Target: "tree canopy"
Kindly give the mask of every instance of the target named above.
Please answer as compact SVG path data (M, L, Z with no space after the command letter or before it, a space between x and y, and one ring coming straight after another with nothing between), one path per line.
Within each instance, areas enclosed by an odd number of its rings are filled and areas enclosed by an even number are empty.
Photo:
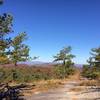
M27 38L27 34L24 32L19 34L15 37L14 38L12 41L12 50L11 54L10 58L11 56L11 60L16 66L17 64L17 62L24 61L28 60L29 54L29 47L23 43Z
M71 53L72 48L69 46L67 47L65 47L61 50L59 52L55 57L54 55L54 61L63 61L63 65L65 65L66 61L71 61L71 59L72 59L76 56L72 54Z
M3 63L7 63L8 61L8 57L7 56L9 48L11 42L11 38L9 38L8 39L7 34L10 34L12 31L12 25L13 17L9 14L4 13L3 15L0 15L0 64Z
M100 69L100 47L96 48L91 49L91 55L93 56L90 57L91 61L90 63L91 65Z

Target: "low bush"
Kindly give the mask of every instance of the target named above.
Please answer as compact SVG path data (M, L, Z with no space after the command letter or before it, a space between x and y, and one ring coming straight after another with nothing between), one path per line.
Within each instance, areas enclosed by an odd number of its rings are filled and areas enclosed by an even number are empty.
M55 67L55 77L61 79L66 78L70 75L74 74L75 69L74 68L73 66L67 67L69 66L64 65L66 66L59 65Z
M95 67L89 67L88 65L84 65L82 71L82 73L81 73L83 77L85 77L89 79L98 79L100 76L100 71L98 69L97 71Z
M26 67L21 66L13 67L15 66L10 67L6 66L8 67L0 67L0 82L8 82L10 81L23 83L24 82L31 82L40 80L44 80L57 79L62 79L69 76L70 75L74 73L74 68L72 67L70 67L58 65L59 66L54 67L56 66L48 67L37 67L33 66L29 67L30 66L24 66Z

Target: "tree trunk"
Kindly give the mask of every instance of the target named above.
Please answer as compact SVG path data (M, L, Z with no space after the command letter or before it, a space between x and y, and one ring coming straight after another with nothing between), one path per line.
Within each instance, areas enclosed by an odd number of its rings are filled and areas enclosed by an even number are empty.
M66 77L66 71L65 66L66 62L64 58L63 62L64 72L64 80Z
M17 62L15 62L15 66L17 66Z
M63 60L63 65L65 65L65 60Z

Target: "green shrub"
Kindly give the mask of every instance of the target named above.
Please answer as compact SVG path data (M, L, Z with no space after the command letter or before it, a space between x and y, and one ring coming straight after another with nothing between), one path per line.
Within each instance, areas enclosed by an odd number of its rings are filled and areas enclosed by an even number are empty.
M32 82L38 80L44 80L55 79L59 78L61 79L67 77L71 74L73 74L74 70L73 67L70 67L58 65L59 66L54 67L56 66L49 68L51 67L47 68L49 67L20 67L22 66L14 67L0 67L0 82L7 82L11 81L20 83L27 82Z
M82 72L82 76L90 79L97 79L100 75L100 71L98 69L97 71L95 67L89 67L88 65L84 65L83 68Z
M73 68L75 67L70 66L70 67L66 65L65 66L59 65L55 67L55 77L58 78L62 78L60 79L65 78L66 78L70 75L74 74L75 69Z

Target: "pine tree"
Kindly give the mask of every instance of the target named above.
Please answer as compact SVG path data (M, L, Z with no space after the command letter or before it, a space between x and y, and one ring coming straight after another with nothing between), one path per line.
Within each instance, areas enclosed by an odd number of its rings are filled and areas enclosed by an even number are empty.
M8 56L9 52L7 51L9 51L9 47L11 42L11 39L6 37L8 36L7 35L11 33L12 31L12 23L13 17L9 14L4 13L3 15L0 15L0 64L8 63L9 61Z
M72 53L71 55L71 50L73 49L69 46L67 47L65 47L61 50L60 51L55 57L54 55L55 60L53 61L62 61L64 66L66 63L66 61L71 61L71 59L75 57Z
M96 48L94 48L90 51L93 51L91 52L92 58L91 57L92 61L91 62L93 66L100 70L100 47Z
M10 55L11 60L15 65L16 66L17 66L17 62L24 61L28 60L29 54L29 50L28 46L23 43L27 38L27 36L25 32L23 33L21 33L15 37L12 41L12 48L11 57Z
M91 79L95 79L99 77L100 77L100 47L96 48L91 49L91 58L90 56L88 61L87 59L88 65L84 66L83 69L82 73L83 75L84 76Z
M74 63L73 64L72 60L75 56L72 54L71 53L72 48L69 46L67 47L65 47L61 50L59 52L55 57L54 55L55 60L53 61L62 61L62 64L59 64L56 68L56 72L55 73L59 76L61 77L59 78L65 78L69 75L74 73L74 71L73 67ZM63 66L63 67L62 68L62 66Z

